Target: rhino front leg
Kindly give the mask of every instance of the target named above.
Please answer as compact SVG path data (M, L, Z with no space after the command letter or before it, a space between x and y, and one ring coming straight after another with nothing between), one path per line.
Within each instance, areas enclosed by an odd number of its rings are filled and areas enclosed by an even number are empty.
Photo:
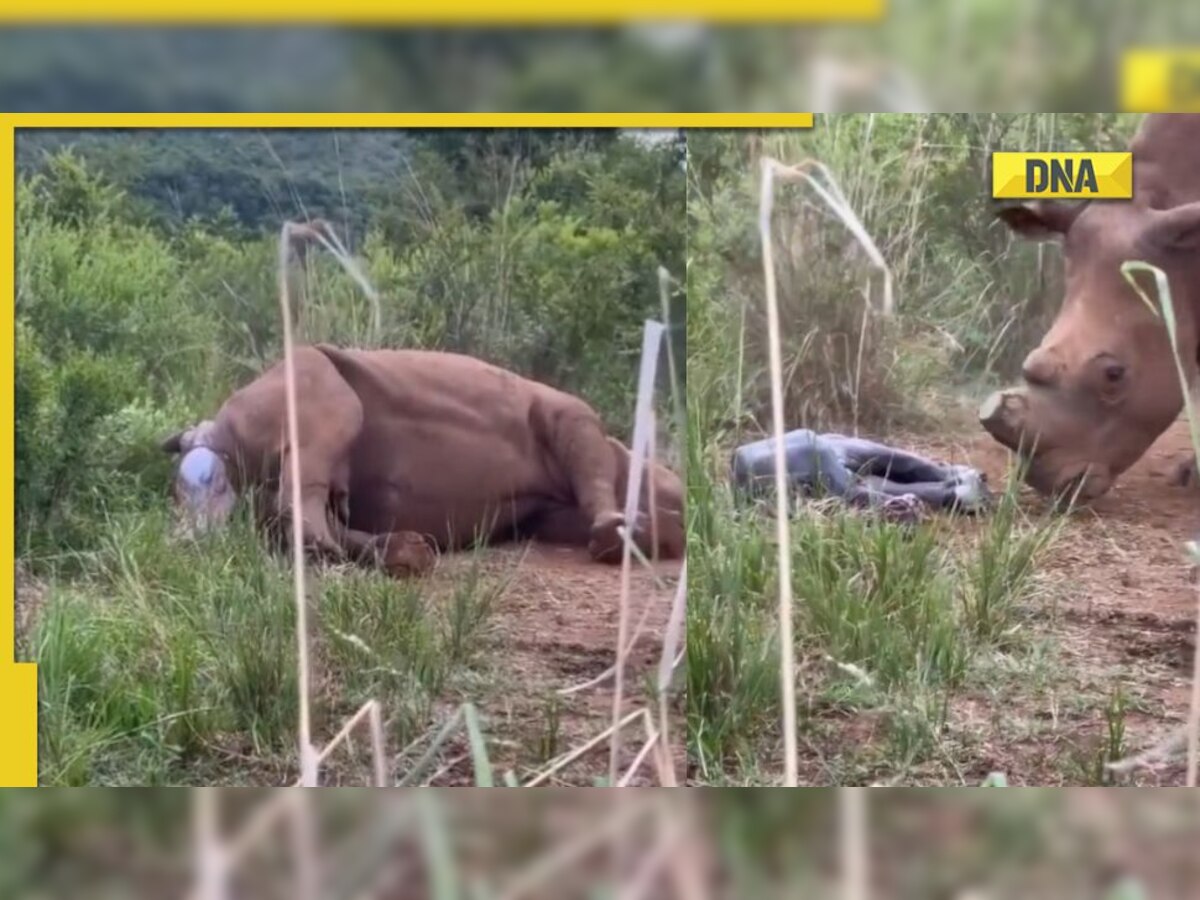
M598 536L590 518L577 506L562 506L548 509L536 518L527 533L537 540L545 543L568 546L587 547L593 558L600 562L611 563L620 562L623 554L623 543L614 526L611 535ZM639 527L634 528L633 537L634 543L646 557L655 555L652 530L639 520ZM618 525L623 519L622 515L618 520Z
M423 574L432 569L436 561L436 552L430 541L416 532L402 531L383 534L372 534L342 526L338 532L341 545L352 559L360 564L380 568L397 579Z
M300 518L303 529L303 542L305 550L322 559L340 562L346 558L345 549L338 540L336 525L331 515L332 475L329 466L323 465L319 454L302 452L301 457ZM291 529L294 525L291 467L290 454L284 451L281 461L282 471L277 498L278 516L283 536L291 541Z
M624 518L617 505L616 485L618 474L617 462L609 446L607 437L597 415L580 400L566 407L543 412L542 419L545 441L560 470L565 474L576 503L589 529L589 553L598 560L606 560L611 556L612 548L621 544L617 529L623 524Z

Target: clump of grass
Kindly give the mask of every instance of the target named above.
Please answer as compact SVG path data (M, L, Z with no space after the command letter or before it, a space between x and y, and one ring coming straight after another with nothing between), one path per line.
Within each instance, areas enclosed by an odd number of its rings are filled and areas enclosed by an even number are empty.
M735 510L727 486L712 475L711 450L695 423L694 409L686 440L689 451L687 525L689 547L704 549L690 554L689 591L687 617L687 707L688 739L693 757L706 779L718 777L728 756L751 748L756 737L769 725L779 702L777 633L773 615L774 553L765 528L754 517Z
M1022 461L1010 476L1006 489L999 496L990 516L989 525L980 535L965 567L966 584L962 596L962 613L964 622L976 641L985 645L1002 645L1012 637L1011 631L1020 615L1019 606L1030 602L1035 585L1036 563L1059 534L1065 519L1050 517L1035 525L1027 520L1019 505L1019 489L1027 462Z
M885 687L911 680L923 683L955 683L961 678L964 661L954 609L954 584L947 575L949 568L932 529L909 531L856 516L815 517L800 515L793 545L794 586L803 623L801 642L839 662L858 665Z
M1110 764L1122 759L1127 750L1125 738L1125 720L1128 703L1122 687L1118 684L1112 692L1104 709L1105 731L1103 738L1089 750L1076 747L1072 751L1070 759L1072 767L1080 782L1086 786L1110 786L1117 783L1118 778L1110 768Z
M285 769L294 754L297 707L295 613L286 558L269 554L248 515L240 515L227 530L188 543L170 539L165 514L112 520L97 552L73 563L71 581L50 580L47 602L32 637L39 665L40 781L47 784L112 784L203 783L239 778L239 765L255 766L259 777ZM317 699L325 709L347 714L373 696L383 703L393 737L404 744L429 728L434 700L468 666L507 578L474 566L445 598L421 581L397 582L377 573L339 568L322 571L313 586L320 633L319 656L324 674Z

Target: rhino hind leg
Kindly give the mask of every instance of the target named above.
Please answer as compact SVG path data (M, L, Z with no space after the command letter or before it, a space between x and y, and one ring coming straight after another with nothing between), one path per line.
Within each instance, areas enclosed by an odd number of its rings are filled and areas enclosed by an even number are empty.
M623 516L617 506L617 490L618 466L599 418L580 401L577 407L540 412L543 442L566 478L578 509L589 529L589 547L606 547L617 533L617 529L623 522ZM597 557L598 549L592 555Z
M607 527L599 526L577 506L563 506L548 510L535 518L521 533L543 543L586 548L592 558L598 562L612 564L622 562L623 544L620 530L625 518L618 513L615 519L609 519ZM643 554L649 557L654 554L653 534L644 521L640 521L633 534L634 543ZM639 515L639 520L646 518Z

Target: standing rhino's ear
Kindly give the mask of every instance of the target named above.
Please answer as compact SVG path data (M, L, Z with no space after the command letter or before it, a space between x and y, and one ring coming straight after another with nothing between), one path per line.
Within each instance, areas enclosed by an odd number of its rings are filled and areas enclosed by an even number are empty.
M996 216L1016 233L1025 238L1040 241L1055 239L1067 233L1075 219L1083 208L1083 204L1069 205L1052 201L1036 201L1029 203L999 209Z
M182 450L182 441L185 431L180 431L164 439L160 444L160 449L169 454L179 454Z
M1193 202L1155 213L1155 217L1144 238L1154 246L1170 250L1190 251L1200 249L1200 202Z

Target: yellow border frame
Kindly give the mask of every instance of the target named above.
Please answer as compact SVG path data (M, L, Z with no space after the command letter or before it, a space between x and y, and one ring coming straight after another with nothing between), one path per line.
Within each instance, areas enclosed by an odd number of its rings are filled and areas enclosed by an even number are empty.
M879 20L885 14L886 0L685 0L621 0L617 2L578 0L574 3L549 3L544 0L446 0L435 4L399 3L388 0L344 0L333 8L322 2L263 0L253 4L234 0L215 0L164 4L132 0L115 0L101 5L85 0L41 0L34 2L8 4L0 15L0 22L28 24L81 23L111 24L286 23L492 26L497 25L610 25L630 22L701 21L722 24L831 22L835 21L858 22Z
M70 129L199 128L227 129L232 128L383 128L406 129L451 128L606 128L651 129L706 128L736 129L747 128L780 129L809 128L813 126L813 113L803 112L694 113L654 112L518 113L479 113L44 113L0 114L0 126L6 130L42 128Z
M15 233L15 131L6 118L0 130L0 210L0 234L8 236L0 250L0 279L8 296L8 302L0 315L0 471L9 473L9 488L0 492L0 596L8 598L0 611L0 724L0 786L35 786L37 782L37 698L36 665L14 663L15 591L14 429Z
M812 113L592 113L368 114L203 114L181 113L127 114L0 114L0 235L7 235L0 250L0 279L8 301L0 315L0 469L9 473L10 489L0 492L0 593L9 599L0 604L0 764L0 786L37 786L37 663L17 663L13 660L15 621L15 531L13 485L14 468L15 194L15 141L17 129L61 128L68 129L147 128L517 128L812 128Z

